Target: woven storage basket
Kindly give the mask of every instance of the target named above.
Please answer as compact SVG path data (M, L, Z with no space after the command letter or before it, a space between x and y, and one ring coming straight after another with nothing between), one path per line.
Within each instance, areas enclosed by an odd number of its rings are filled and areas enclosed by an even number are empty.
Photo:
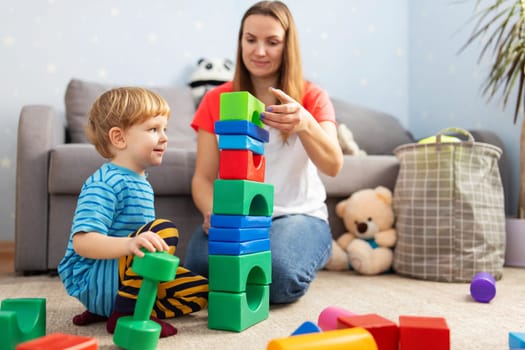
M393 267L397 273L412 277L429 280L452 282L469 282L476 273L482 271L490 273L497 279L502 278L505 248L505 226L504 197L498 162L502 152L500 148L488 144L476 142L470 133L463 129L449 128L437 134L435 143L425 144L409 144L400 146L393 151L400 162L400 169L394 191L394 206L398 239L395 249ZM448 133L463 134L468 140L459 142L441 142L441 136Z

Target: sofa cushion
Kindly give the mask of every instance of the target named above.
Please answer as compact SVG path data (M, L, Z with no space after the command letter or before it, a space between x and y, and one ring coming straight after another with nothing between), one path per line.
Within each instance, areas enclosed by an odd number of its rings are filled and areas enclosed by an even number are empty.
M371 155L362 157L349 155L344 155L344 161L343 166L340 172L337 176L333 177L320 173L321 179L325 186L328 197L346 197L360 189L371 188L381 185L386 187L393 191L399 170L399 161L394 155Z
M193 97L190 88L186 86L145 87L158 93L166 99L171 109L171 116L169 121L167 133L169 140L169 145L177 148L188 149L196 149L196 134L190 125L195 110ZM72 79L67 86L65 97L66 118L72 143L88 143L84 129L87 122L87 116L92 104L100 94L109 89L118 86L114 84L103 84L76 79Z
M91 144L61 144L50 151L48 192L52 195L70 195L77 196L85 180L99 167L107 161L100 156ZM169 195L173 196L182 195L189 195L191 191L191 180L194 168L196 152L169 147L164 155L162 164L148 169L148 180L152 185L156 196Z
M414 139L410 132L406 130L394 116L365 107L332 98L338 123L345 124L352 132L355 140L359 147L371 155L392 155L395 148L400 145L414 142Z

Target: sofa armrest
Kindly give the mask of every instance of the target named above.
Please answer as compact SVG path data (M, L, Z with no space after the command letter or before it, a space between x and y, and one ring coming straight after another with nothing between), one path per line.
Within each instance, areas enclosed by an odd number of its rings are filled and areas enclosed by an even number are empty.
M49 152L55 145L65 142L65 128L53 107L42 105L27 105L22 108L19 119L17 145L17 162L15 220L15 272L47 271L47 240L48 218L48 178Z

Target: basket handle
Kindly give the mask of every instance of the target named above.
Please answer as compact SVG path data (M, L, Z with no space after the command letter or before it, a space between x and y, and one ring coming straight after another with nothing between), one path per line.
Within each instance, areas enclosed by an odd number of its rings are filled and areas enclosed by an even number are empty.
M441 143L441 136L447 134L460 134L467 137L467 140L463 142L473 143L476 141L475 140L472 134L468 131L462 128L456 127L450 127L442 130L436 135L436 143Z

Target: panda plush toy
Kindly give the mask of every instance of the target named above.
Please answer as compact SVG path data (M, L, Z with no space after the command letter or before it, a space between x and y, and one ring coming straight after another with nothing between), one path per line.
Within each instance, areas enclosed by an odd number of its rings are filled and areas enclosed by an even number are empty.
M230 59L222 58L202 58L197 61L197 66L191 75L189 85L192 89L192 93L194 98L195 106L198 107L202 98L206 92L216 86L233 79L233 70L234 66L232 61Z

